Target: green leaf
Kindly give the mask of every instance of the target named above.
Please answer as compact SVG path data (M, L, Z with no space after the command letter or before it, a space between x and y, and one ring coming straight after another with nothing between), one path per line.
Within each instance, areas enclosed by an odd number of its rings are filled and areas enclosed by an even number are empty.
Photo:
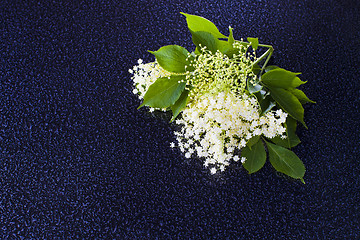
M302 80L295 76L299 74L298 73L294 73L286 70L285 69L277 68L278 69L274 69L267 72L261 76L261 80L266 86L273 87L278 87L287 89L288 88L295 88L307 82L300 81Z
M273 108L276 104L273 98L271 97L270 92L264 90L260 90L260 91L254 93L257 99L259 104L260 104L261 111L261 115L263 115L265 114Z
M257 50L259 43L258 38L254 38L248 37L247 40L250 44L251 43L252 48L255 50Z
M269 158L270 162L274 168L278 171L283 173L293 178L302 180L303 182L303 178L305 173L305 167L303 163L296 155L296 154L289 150L283 147L267 142L266 142L269 152Z
M155 55L156 58L160 66L164 69L170 72L177 73L182 73L186 72L185 67L188 63L187 59L188 57L189 52L184 48L180 46L176 45L170 45L162 47L157 51L153 52L154 51L148 51Z
M229 32L228 43L232 46L235 41L235 40L233 36L233 31L232 30L234 29L229 26Z
M173 113L173 116L170 122L172 122L178 115L186 106L188 101L188 98L189 90L184 90L177 101L176 101L174 105L171 106L171 109Z
M264 90L261 90L252 94L255 95L259 103L263 100L265 99L265 98L269 93Z
M290 148L294 147L300 143L301 142L299 138L296 134L296 128L297 124L296 120L289 116L288 116L286 120L286 134L287 138L283 139L282 138L278 136L271 139L270 140L276 144L283 147Z
M291 93L295 95L302 104L309 103L316 103L316 102L311 100L306 96L304 92L298 89L293 88L289 88L291 89L288 89Z
M217 47L219 50L221 52L225 54L229 52L229 51L233 49L233 46L231 44L230 45L228 41L220 40L217 43Z
M159 78L151 85L145 94L143 103L138 107L140 108L145 105L150 107L157 108L165 108L169 107L175 103L179 98L185 87L186 83L181 81L185 80L185 76L181 75L171 75L173 76Z
M202 31L197 31L199 32L191 32L192 34L192 38L193 42L200 51L202 47L206 46L207 48L207 50L209 50L214 53L218 50L219 44L219 40L212 35L211 33Z
M201 52L197 46L194 52L194 54L199 55L201 54Z
M268 112L275 106L276 106L276 104L272 98L271 96L267 95L264 99L260 101L261 113L263 115L264 115Z
M225 35L221 34L216 26L210 21L202 17L194 15L188 14L181 12L180 13L186 17L188 27L191 32L196 32L201 31L210 33L217 38L227 38Z
M265 72L267 72L275 69L279 69L279 67L274 65L270 65L265 68Z
M304 121L304 110L301 103L299 101L296 96L295 96L290 92L284 89L275 87L269 87L270 93L274 100L292 117L300 122L307 128L307 127Z
M261 136L258 135L254 136L247 141L246 146L251 150L253 145L257 143L259 141L260 137Z
M222 53L226 54L231 60L235 54L236 55L239 54L240 50L238 48L234 48L232 45L230 48L225 51L222 51Z
M249 174L256 172L261 169L264 165L266 161L266 154L264 146L261 140L259 138L258 141L253 145L251 149L248 147L243 148L241 154L241 156L246 158L246 160L243 164L244 168L248 170Z

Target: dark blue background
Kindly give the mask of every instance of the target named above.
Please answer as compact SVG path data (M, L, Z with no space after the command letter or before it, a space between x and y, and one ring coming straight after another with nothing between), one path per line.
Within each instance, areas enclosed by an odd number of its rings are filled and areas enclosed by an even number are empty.
M0 1L0 239L9 239L266 239L360 239L360 149L359 110L360 102L360 4L358 0L294 1L269 0L265 1L206 0L198 1L117 1L18 1ZM305 106L305 121L310 129L298 128L298 134L303 143L293 149L306 165L305 185L276 173L268 162L260 172L249 176L239 164L234 164L221 176L213 176L196 159L186 160L179 152L168 147L174 137L168 116L155 117L144 110L135 110L140 102L132 93L132 84L128 70L140 58L150 62L154 58L145 50L156 50L163 45L178 44L192 50L191 37L180 11L204 16L214 22L224 34L228 34L228 25L233 26L235 38L259 37L260 42L274 45L275 51L272 63L295 72L302 72L301 79L309 82L301 87L317 104Z

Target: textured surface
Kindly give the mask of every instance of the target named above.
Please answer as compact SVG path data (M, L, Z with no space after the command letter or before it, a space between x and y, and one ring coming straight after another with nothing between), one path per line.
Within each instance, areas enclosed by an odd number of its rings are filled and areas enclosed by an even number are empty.
M0 1L0 226L0 239L222 239L360 239L360 147L359 117L360 113L359 49L360 45L360 1L259 1L210 0L194 1L136 1L92 2L80 1L48 1L16 4L17 1ZM229 24L234 28L235 38L259 37L260 42L274 45L275 51L272 63L293 71L303 72L302 79L309 82L301 88L318 104L305 106L305 120L310 130L299 127L298 134L303 143L293 149L306 165L305 185L276 174L268 162L257 174L249 176L243 168L235 164L222 175L214 177L195 160L187 160L168 146L174 138L167 116L156 118L143 109L136 111L139 101L133 96L130 76L127 71L140 57L149 62L154 59L145 50L156 50L163 45L178 44L192 50L190 36L180 11L201 15L211 20L226 34Z

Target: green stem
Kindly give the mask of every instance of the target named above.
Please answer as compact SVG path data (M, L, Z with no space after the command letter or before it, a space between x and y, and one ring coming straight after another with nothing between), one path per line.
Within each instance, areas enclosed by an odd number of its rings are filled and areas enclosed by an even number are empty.
M273 47L269 45L263 45L263 47L265 47L269 48L264 54L260 56L261 57L257 59L253 64L254 65L260 62L261 61L268 55L268 56L263 66L263 68L265 67L269 60L273 52ZM261 45L260 43L259 46Z
M261 71L259 76L261 76L272 55L274 50L272 46L271 45L263 44L258 44L259 47L264 47L269 49L257 59L252 65L252 66L259 63L261 61L267 56L267 58L261 69ZM236 41L242 44L244 44L250 46L251 44L251 43L240 41Z
M272 45L260 44L259 42L258 46L261 47L265 47L271 49L273 49ZM238 41L237 40L235 41L245 45L251 46L251 43L248 42Z
M270 49L268 49L265 53L260 56L252 65L253 65L257 64L261 61L270 53Z
M262 67L260 74L260 76L261 76L263 72L271 57L273 52L273 48L271 45L267 52L269 52L269 54L265 62Z
M258 44L259 47L264 47L273 49L274 48L270 45L262 44Z

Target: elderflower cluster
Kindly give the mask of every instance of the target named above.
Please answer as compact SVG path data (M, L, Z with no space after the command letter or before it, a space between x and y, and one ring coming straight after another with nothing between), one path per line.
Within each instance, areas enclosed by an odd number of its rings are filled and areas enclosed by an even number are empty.
M201 47L201 54L195 59L190 61L190 65L194 70L191 72L186 72L187 86L191 86L192 90L189 97L194 100L197 97L207 93L214 93L223 91L227 89L230 89L239 94L243 92L246 86L246 82L248 78L254 78L255 76L252 71L252 64L255 57L246 51L246 47L237 42L232 45L235 50L231 58L218 50L214 54L205 47Z
M240 97L236 95L231 91L224 91L217 93L204 95L196 104L192 104L183 111L182 115L182 119L176 120L176 123L182 126L181 130L176 132L178 146L185 155L185 157L189 158L195 155L205 160L204 165L211 166L211 173L216 173L217 169L223 171L229 165L231 160L238 161L239 159L238 155L241 148L245 147L248 141L255 136L259 136L263 134L267 137L272 138L276 136L282 136L286 130L283 125L286 120L287 114L281 110L271 111L262 116L259 113L260 107L255 98L244 93ZM244 157L240 161L245 162Z
M171 142L171 147L178 146L187 159L196 156L204 160L204 165L210 168L212 175L219 170L224 171L231 161L246 161L245 157L239 158L240 151L252 137L263 135L268 138L278 136L285 138L286 130L284 126L287 114L280 109L276 111L269 111L264 115L260 115L261 109L255 97L248 94L245 90L247 80L253 81L256 77L252 71L252 65L256 57L249 54L244 46L238 43L234 43L233 47L237 49L231 58L219 51L213 53L205 48L201 48L201 54L195 57L189 53L190 70L185 72L186 89L190 91L188 104L176 122L181 127L179 131L175 131L177 144ZM172 73L164 70L156 61L144 64L139 58L138 65L129 70L132 76L134 86L133 93L138 95L139 99L143 99L146 92L151 84L161 77L169 77ZM155 110L150 107L150 111Z

